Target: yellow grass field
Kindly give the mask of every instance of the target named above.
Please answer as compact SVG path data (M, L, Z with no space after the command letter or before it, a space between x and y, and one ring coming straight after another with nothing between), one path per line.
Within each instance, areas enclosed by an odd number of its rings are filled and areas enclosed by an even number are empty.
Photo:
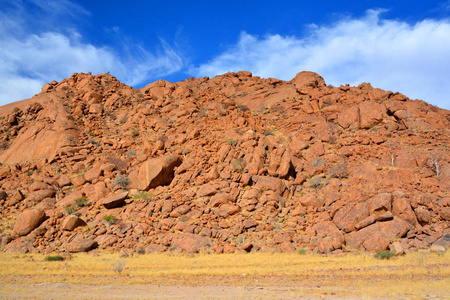
M117 253L82 253L64 261L45 261L45 254L0 254L0 298L17 297L22 292L26 295L28 289L33 292L44 284L57 284L63 292L65 284L72 291L76 291L76 286L83 286L83 289L105 286L113 286L128 295L132 296L133 287L204 287L219 286L225 290L240 288L259 288L268 291L280 288L289 289L294 298L308 295L321 298L385 298L426 299L435 297L444 299L450 296L450 253L438 254L423 251L385 260L379 260L368 254L361 253L342 256L322 256L316 255L253 253L182 255L184 254L156 254L136 255L121 259ZM232 293L229 298L235 298Z

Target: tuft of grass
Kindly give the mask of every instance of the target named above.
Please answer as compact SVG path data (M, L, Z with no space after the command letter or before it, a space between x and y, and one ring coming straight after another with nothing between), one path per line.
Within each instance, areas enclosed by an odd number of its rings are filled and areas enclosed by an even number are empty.
M65 259L62 256L58 255L54 255L50 256L47 256L43 259L46 261L62 261Z
M380 251L375 254L374 257L377 259L383 260L387 260L391 258L396 256L397 255L389 250L383 250L385 251Z
M150 193L143 191L139 193L132 196L134 197L131 197L135 200L149 201L151 201L153 198L153 193Z
M3 218L0 223L0 235L3 234L10 234L13 230L16 219L15 217L10 215L10 216L3 217Z
M302 255L306 255L306 249L299 249L298 252L298 254Z
M135 137L139 136L139 130L135 129L133 129L131 133L132 136Z
M88 198L84 197L80 197L82 198L78 198L74 200L74 201L76 205L76 206L80 207L84 207L88 201Z
M235 159L232 161L232 165L233 169L240 172L243 171L244 167L243 166L244 164L242 160L240 159Z
M232 139L228 139L228 144L232 146L236 146L238 142L238 140Z
M103 220L105 220L107 222L108 226L111 226L117 219L115 215L111 214L103 216Z
M72 205L65 207L65 210L68 215L69 215L77 211L77 206L73 205Z

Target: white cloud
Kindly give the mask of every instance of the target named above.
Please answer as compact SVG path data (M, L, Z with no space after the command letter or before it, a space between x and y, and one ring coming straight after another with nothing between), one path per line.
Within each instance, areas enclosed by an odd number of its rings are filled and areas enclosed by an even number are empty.
M161 39L160 52L152 53L132 42L128 41L118 45L121 49L120 53L110 47L100 47L83 41L80 33L69 26L58 31L53 30L50 19L71 18L87 15L86 11L69 1L52 1L32 0L28 4L39 8L31 18L30 13L20 0L5 0L10 6L0 14L0 105L28 98L39 92L41 87L47 82L68 77L75 72L86 72L99 73L110 72L120 80L130 85L139 85L150 78L155 79L179 71L183 65L183 60L178 53ZM45 15L44 21L37 28L36 20ZM61 23L71 23L66 20ZM44 14L39 16L40 11Z
M374 87L401 92L413 99L422 99L440 107L450 109L450 83L448 85L450 65L450 23L449 19L437 20L424 20L412 25L398 21L379 18L382 11L369 10L362 19L344 19L330 26L321 26L311 25L309 35L302 38L292 36L270 35L259 37L242 32L238 42L223 53L192 71L198 76L213 76L231 71L248 70L259 76L291 80L298 71L308 70L316 72L323 76L328 84L338 85L348 83L355 85L365 82L371 82Z

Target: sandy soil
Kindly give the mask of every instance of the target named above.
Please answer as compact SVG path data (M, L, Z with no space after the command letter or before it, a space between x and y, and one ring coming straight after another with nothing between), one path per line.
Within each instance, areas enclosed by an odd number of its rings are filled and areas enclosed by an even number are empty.
M333 292L331 292L329 287L308 289L301 287L258 286L244 287L212 285L210 286L181 286L171 285L167 286L157 285L86 285L62 283L41 283L37 284L10 284L0 285L0 298L5 299L116 299L360 299L356 297L338 296Z

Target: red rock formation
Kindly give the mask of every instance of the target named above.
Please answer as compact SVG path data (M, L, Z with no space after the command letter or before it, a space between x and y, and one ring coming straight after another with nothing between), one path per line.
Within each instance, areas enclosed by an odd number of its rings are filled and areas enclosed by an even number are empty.
M175 83L159 80L137 91L109 75L73 74L70 78L45 85L40 93L32 98L0 107L0 246L4 251L40 252L64 249L69 252L89 251L94 248L149 252L175 251L228 253L235 251L293 251L304 249L325 253L350 251L354 248L369 251L392 249L399 253L432 247L441 249L450 245L450 159L449 155L450 112L400 94L374 88L366 82L358 86L327 86L323 78L313 72L302 72L289 82L252 76L251 72L237 72L211 78L191 79ZM115 222L105 222L104 217L115 218Z

